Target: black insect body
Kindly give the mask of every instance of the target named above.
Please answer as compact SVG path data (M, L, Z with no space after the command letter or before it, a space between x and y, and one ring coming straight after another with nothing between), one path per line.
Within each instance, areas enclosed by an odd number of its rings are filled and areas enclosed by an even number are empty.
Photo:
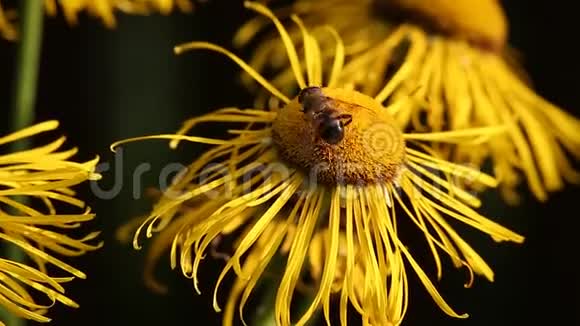
M306 118L316 130L319 137L328 143L334 145L339 143L344 137L345 127L352 122L352 116L349 114L340 114L333 106L333 100L326 96L324 96L320 87L307 87L302 89L298 97L298 101L302 104L302 112L304 112Z

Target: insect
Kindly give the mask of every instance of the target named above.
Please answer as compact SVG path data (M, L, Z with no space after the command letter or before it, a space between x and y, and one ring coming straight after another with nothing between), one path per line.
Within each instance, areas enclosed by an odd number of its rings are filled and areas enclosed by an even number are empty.
M302 111L305 115L306 119L312 123L320 138L332 145L338 144L344 137L344 128L352 122L352 115L348 114L340 114L337 110L333 108L333 100L323 94L320 87L313 86L302 89L298 97L298 101L302 106Z

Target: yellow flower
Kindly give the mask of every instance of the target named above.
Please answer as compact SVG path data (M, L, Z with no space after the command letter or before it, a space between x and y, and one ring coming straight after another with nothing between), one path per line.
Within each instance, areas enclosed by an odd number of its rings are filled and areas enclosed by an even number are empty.
M44 1L44 7L47 15L53 17L57 16L60 11L70 25L76 25L80 14L85 13L89 15L100 19L105 26L109 28L114 28L116 24L115 12L119 12L144 15L156 12L166 15L175 10L190 13L193 9L193 3L189 0L37 0ZM15 27L17 14L14 9L8 9L4 10L0 0L0 36L9 40L14 40L19 36Z
M57 302L73 307L79 306L64 294L63 283L71 281L74 277L85 278L85 274L55 256L77 256L99 248L101 244L89 244L98 236L99 232L93 232L80 239L75 239L60 233L67 230L77 228L84 222L92 220L94 216L82 201L75 197L75 192L70 188L86 181L100 178L94 171L98 158L82 163L68 161L77 152L76 148L60 150L66 138L62 137L50 143L31 149L0 155L0 237L2 244L8 244L18 247L37 267L31 266L4 258L0 258L0 305L17 316L40 322L47 322L51 319L45 315L47 310ZM0 138L0 146L56 129L58 125L57 121L46 121ZM52 269L51 265L70 275L56 277L50 276L47 270ZM69 213L65 206L81 210L75 213ZM44 299L40 300L39 295L45 295Z
M580 173L572 167L570 160L580 159L580 121L536 94L529 86L525 74L507 44L508 24L499 2L495 0L433 1L406 0L358 1L337 0L311 1L298 0L292 7L281 10L283 14L295 12L302 16L321 44L323 61L328 65L332 59L331 51L327 45L333 42L332 37L323 31L326 24L333 25L345 40L346 53L351 63L345 67L340 79L342 83L363 92L381 91L377 99L392 102L413 93L415 97L427 100L410 102L392 112L400 126L413 130L434 131L455 130L504 124L510 126L507 135L478 146L436 146L448 160L481 166L491 157L495 175L500 179L500 189L507 202L514 204L520 199L517 190L523 175L531 192L541 201L546 200L550 192L561 190L566 182L580 183ZM288 65L281 55L284 49L283 42L261 42L250 63L261 72L268 66L279 70L274 83L281 88L290 86ZM235 41L240 46L248 43L265 24L262 19L253 19L240 29ZM294 40L300 39L300 28L293 26L289 33Z
M274 22L284 44L299 93L290 96L283 93L241 59L226 49L206 42L193 42L175 47L176 54L195 49L211 50L225 55L235 62L276 99L270 108L226 108L188 120L176 134L153 135L123 140L112 145L113 149L122 144L147 139L170 139L173 149L183 140L212 146L179 174L162 194L150 213L142 219L133 239L134 248L141 249L139 238L144 232L148 239L159 232L149 251L147 273L150 275L162 252L169 251L172 269L179 266L185 276L193 279L195 288L199 293L198 269L202 260L221 238L230 234L237 237L214 291L214 309L219 312L218 290L226 275L233 270L237 277L229 298L223 318L224 325L233 325L235 308L242 312L245 304L275 256L285 258L274 305L277 325L291 325L291 302L300 284L306 283L303 272L309 271L316 283L307 285L314 288L312 303L295 324L304 325L318 308L322 308L328 321L331 296L339 295L342 324L346 324L346 313L349 302L360 314L365 324L380 325L400 324L405 314L408 295L406 267L410 266L439 307L450 316L465 318L467 314L458 314L445 302L424 270L414 258L405 238L411 236L398 231L401 224L415 225L430 247L438 277L442 275L441 254L448 255L455 265L493 280L493 271L477 253L453 228L454 223L461 222L489 235L496 241L522 242L524 238L476 212L481 203L475 196L455 186L455 180L469 179L490 187L498 183L494 178L481 172L440 159L424 142L471 143L503 135L504 126L436 133L404 133L396 124L390 112L410 101L404 98L385 107L375 95L342 88L339 80L345 59L342 40L331 27L326 31L335 38L331 65L323 65L320 45L297 17L292 18L301 26L305 45L305 61L299 60L296 48L278 19L263 5L246 1L246 6ZM231 137L222 139L186 135L196 125L210 122L234 124L228 131Z
M0 1L0 36L8 40L13 40L17 38L17 33L14 27L14 23L15 13L14 11L5 11Z

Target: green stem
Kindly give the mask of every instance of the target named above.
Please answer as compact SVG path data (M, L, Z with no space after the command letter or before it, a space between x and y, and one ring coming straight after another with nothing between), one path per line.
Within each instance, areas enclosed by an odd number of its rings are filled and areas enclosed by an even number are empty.
M285 268L284 258L279 255L275 255L269 265L266 269L265 274L276 275L271 277L263 277L260 281L260 287L262 290L261 298L253 317L250 326L276 326L275 315L275 306L277 293ZM297 303L297 309L300 316L308 309L313 299L309 294L304 294ZM318 309L308 323L305 324L308 326L313 326L317 325L320 317L320 309ZM294 296L298 296L297 292Z
M265 274L269 273L278 276L271 279L262 279L260 282L264 291L257 309L253 317L251 326L276 326L275 315L275 308L276 296L278 289L285 267L284 258L276 254L266 269ZM300 316L308 310L313 298L309 295L305 294L297 303L298 312ZM318 325L322 314L321 309L317 309L310 320L306 324L306 326L313 326ZM327 216L330 209L330 196L326 195L321 210L320 217ZM317 222L318 226L322 223L323 218L319 218Z
M22 0L20 12L21 17L20 40L17 55L15 82L15 92L12 105L13 114L12 127L16 130L29 126L34 120L34 111L36 99L38 75L40 57L42 42L43 20L43 14L42 1L34 0ZM26 145L19 144L19 150Z
M278 282L266 281L264 285L265 289L261 299L261 301L255 313L254 317L250 326L276 326L275 317L275 309L276 295L278 288ZM301 298L297 304L297 309L300 316L308 309L312 301L312 297L306 295ZM318 309L306 325L309 326L314 326L319 324L319 321L322 314L320 309Z
M298 302L297 305L297 310L300 316L305 313L310 306L313 299L314 298L305 294ZM319 322L321 321L322 312L321 308L318 308L314 313L310 319L305 325L310 326L323 325ZM323 324L326 325L326 323Z
M275 315L275 308L276 296L283 273L285 267L285 263L280 255L276 254L272 258L262 276L259 282L259 287L261 288L262 292L259 302L251 321L250 326L276 326Z
M261 297L261 301L256 310L252 320L251 326L276 326L275 315L275 310L276 294L278 287L278 283L271 281L266 281L263 285L265 289Z
M12 130L18 130L31 125L34 121L39 65L42 42L43 26L43 1L39 0L21 0L20 5L20 39L17 51L17 58L14 85L15 85L15 92L12 105ZM18 247L10 245L6 247L6 255L8 259L16 261L24 261L25 255ZM15 326L24 326L26 321L7 313L4 320L6 325ZM13 143L12 151L19 151L29 147L29 142L25 140Z

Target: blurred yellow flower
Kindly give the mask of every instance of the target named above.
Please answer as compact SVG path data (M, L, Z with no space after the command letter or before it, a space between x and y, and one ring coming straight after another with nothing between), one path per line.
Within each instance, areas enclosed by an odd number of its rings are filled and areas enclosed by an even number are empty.
M580 184L580 174L573 166L572 160L577 162L580 157L580 121L536 94L529 86L524 72L507 44L508 24L498 0L437 0L431 1L409 0L365 0L361 1L333 0L312 1L298 0L291 7L280 9L280 14L287 18L290 12L299 14L321 44L321 56L326 64L331 65L333 37L323 31L326 25L333 26L345 40L345 53L351 60L339 79L351 88L367 93L381 90L378 99L393 102L410 94L426 100L409 102L392 113L400 126L418 131L443 131L503 124L509 126L507 135L476 146L435 146L451 161L483 166L491 157L494 173L500 180L500 189L507 202L514 204L520 199L517 188L521 183L523 175L531 192L540 200L546 200L551 192L560 190L567 182ZM267 71L267 67L275 69L274 85L283 88L291 87L289 64L283 55L284 45L272 35L259 45L250 62L258 71ZM237 46L247 45L265 25L264 19L255 18L240 29L235 39ZM289 28L290 37L299 43L301 29L296 25Z
M387 106L376 95L343 88L339 79L347 63L342 41L333 28L325 29L333 38L331 65L324 64L322 47L297 16L291 17L300 27L305 53L301 61L286 29L266 6L246 1L245 6L275 23L290 63L293 81L300 91L288 96L230 51L211 43L193 42L175 47L176 54L201 48L228 56L275 98L269 108L257 107L248 109L226 108L188 120L176 134L146 136L123 140L112 145L113 149L128 142L150 139L170 139L173 149L183 140L212 146L179 174L170 186L161 193L151 212L140 220L131 222L129 227L139 225L134 235L133 246L140 249L139 238L144 232L147 238L159 233L150 248L146 278L153 287L162 290L150 274L163 251L170 251L171 268L179 266L186 277L193 279L195 288L199 292L198 268L206 253L224 236L235 233L237 240L217 283L214 294L214 309L219 312L218 290L226 275L233 270L237 277L229 298L223 318L223 325L233 325L235 307L242 314L245 304L259 282L268 272L268 266L276 255L285 257L275 300L275 320L278 325L304 325L321 307L328 322L332 296L339 296L341 323L346 324L347 307L350 302L366 325L399 325L404 318L408 300L408 282L406 266L410 266L439 307L452 317L465 318L467 314L458 314L445 302L424 270L415 259L405 238L411 235L399 233L399 224L416 225L418 233L423 235L431 251L438 277L442 274L441 253L448 255L456 267L463 267L492 281L494 272L477 253L453 228L454 222L464 223L490 236L496 241L522 242L524 238L476 212L481 203L478 198L456 186L456 180L468 179L489 187L497 186L496 179L481 172L440 159L425 142L446 142L467 144L503 136L504 126L435 133L404 133L396 124L390 113L405 105L410 99L400 99ZM291 302L301 283L305 283L303 271L309 271L314 281L312 302L295 324L292 320ZM228 140L186 135L196 125L206 122L232 123Z
M0 2L0 36L5 39L12 40L16 39L17 35L16 30L14 26L15 11L5 11L2 5L2 2Z
M51 319L45 315L48 309L57 302L73 307L79 306L64 294L63 283L71 281L74 277L85 278L85 274L55 256L78 256L101 247L101 243L91 244L100 232L92 232L80 239L72 238L64 234L65 231L79 227L84 222L92 220L94 216L81 200L75 197L75 192L70 188L88 180L97 180L100 176L94 170L99 158L81 163L68 160L77 152L76 148L61 150L66 138L62 137L45 145L31 149L0 155L0 242L4 245L8 244L20 248L36 267L29 266L24 262L11 261L5 258L0 258L0 305L16 316L40 322L47 322ZM59 124L55 121L47 121L18 131L0 138L0 147L14 142L56 129ZM62 277L50 276L51 265L69 274ZM81 210L76 213L69 213L67 206Z
M47 15L54 17L61 13L69 24L76 25L80 14L84 13L100 19L105 26L113 29L116 25L116 20L115 16L116 12L120 12L131 14L147 15L156 12L166 15L175 10L183 12L191 12L194 5L191 0L37 0L44 1L44 7ZM15 9L7 9L2 7L2 1L0 1L0 36L9 40L15 40L18 36L16 28L16 23L17 13Z

